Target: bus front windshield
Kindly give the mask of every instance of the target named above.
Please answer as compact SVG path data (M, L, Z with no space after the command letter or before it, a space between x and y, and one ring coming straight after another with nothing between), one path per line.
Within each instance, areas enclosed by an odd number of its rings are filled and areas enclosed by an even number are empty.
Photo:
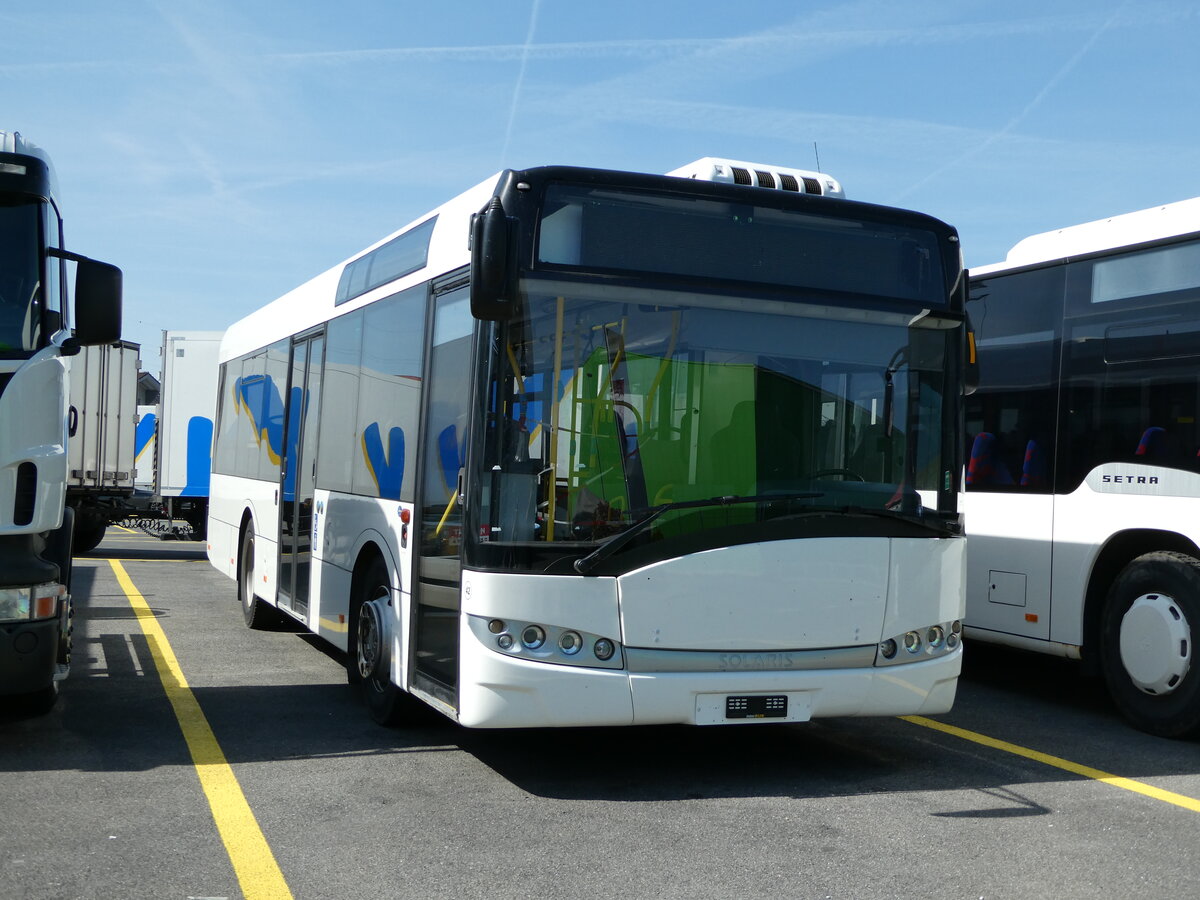
M692 293L665 292L567 282L529 282L522 298L522 316L494 330L491 343L482 478L481 537L492 542L602 542L630 529L649 532L647 540L717 529L724 533L768 518L822 518L826 532L860 533L849 520L871 518L876 531L927 519L930 506L952 509L951 446L944 438L948 412L945 362L957 323L937 316Z
M40 332L40 314L38 300L40 293L40 232L39 227L40 205L32 201L7 202L0 198L0 353L22 353L35 350Z

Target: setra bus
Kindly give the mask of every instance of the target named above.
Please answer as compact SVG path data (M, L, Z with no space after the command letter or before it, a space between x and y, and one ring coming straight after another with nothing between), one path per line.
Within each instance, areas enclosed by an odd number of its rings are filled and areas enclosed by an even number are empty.
M961 423L966 284L956 231L927 215L845 200L827 175L709 158L665 176L555 166L503 172L229 327L223 339L207 541L213 566L235 580L247 624L256 628L285 613L343 651L376 721L395 722L413 696L470 727L807 721L811 717L943 712L951 707L960 670L965 540L957 507L962 454Z
M1200 731L1200 667L1193 666L1193 642L1200 634L1200 525L1195 516L1200 480L1200 202L1197 198L1029 237L1014 246L1004 263L971 270L970 316L976 329L980 386L966 402L968 465L964 503L969 542L967 634L975 638L1085 661L1103 674L1116 707L1136 728L1167 737Z

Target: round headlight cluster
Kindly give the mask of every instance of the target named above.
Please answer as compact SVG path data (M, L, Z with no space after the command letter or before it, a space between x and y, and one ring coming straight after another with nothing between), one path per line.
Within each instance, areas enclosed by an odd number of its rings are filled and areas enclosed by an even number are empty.
M876 665L887 665L900 664L942 656L954 651L961 646L963 625L961 621L956 620L920 627L883 640L878 644L876 660ZM906 652L900 653L901 647Z
M486 633L494 637L495 647L507 653L548 662L571 662L576 665L602 664L619 665L618 648L617 642L607 638L588 635L572 629L559 629L532 623L512 622L497 618L483 620L472 617L479 634L483 636L482 628L486 626ZM590 645L591 655L584 652Z

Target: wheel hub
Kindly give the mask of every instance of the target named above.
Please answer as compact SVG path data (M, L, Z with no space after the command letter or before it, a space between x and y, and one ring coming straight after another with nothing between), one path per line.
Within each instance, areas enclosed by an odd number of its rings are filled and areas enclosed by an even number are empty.
M378 600L363 602L359 610L357 644L357 663L360 676L364 679L376 677L386 677L383 667L386 646L383 613Z
M1168 694L1181 684L1190 667L1191 645L1190 626L1180 606L1166 594L1150 593L1136 599L1122 619L1120 630L1120 655L1122 663L1132 682L1143 692L1152 695Z

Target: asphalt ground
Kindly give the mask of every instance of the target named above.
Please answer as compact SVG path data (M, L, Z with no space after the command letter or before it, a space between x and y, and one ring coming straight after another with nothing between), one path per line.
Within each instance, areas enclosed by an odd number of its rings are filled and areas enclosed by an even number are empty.
M1133 731L1118 717L1100 685L1069 662L969 643L955 710L936 719L833 719L798 725L494 731L466 731L431 711L394 730L370 722L334 650L295 629L254 632L244 627L233 583L208 566L201 544L168 541L114 527L97 550L76 561L77 636L73 671L53 712L33 719L9 707L0 709L0 898L496 898L616 896L630 898L1176 898L1200 896L1200 741L1167 741Z

